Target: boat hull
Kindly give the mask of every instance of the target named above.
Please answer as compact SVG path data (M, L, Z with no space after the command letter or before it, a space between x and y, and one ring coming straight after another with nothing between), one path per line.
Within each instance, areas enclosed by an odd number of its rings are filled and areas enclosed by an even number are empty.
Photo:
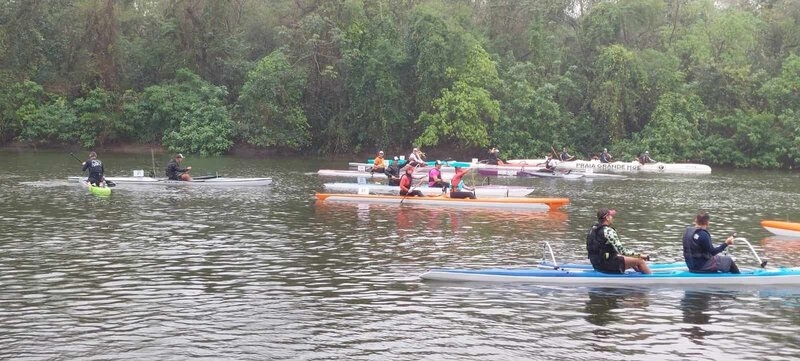
M361 178L366 178L387 179L386 175L382 173L372 173L368 171L344 170L325 169L321 169L316 173L321 176L332 177ZM427 178L427 172L418 171L413 174L413 178L418 179ZM446 174L441 177L445 180L449 180L449 178Z
M800 223L780 221L768 220L762 220L761 223L762 227L763 227L770 232L778 236L797 238L800 238Z
M594 160L590 161L580 160L573 161L559 162L555 167L560 170L582 170L591 169L597 172L647 173L693 174L710 174L712 169L708 166L703 164L685 163L652 163L642 164L638 162L618 162L604 163Z
M495 282L512 283L590 285L615 285L619 286L642 285L758 285L795 285L800 284L800 268L780 268L778 269L766 269L744 270L741 274L719 273L692 273L684 270L656 271L649 275L634 272L622 274L606 274L591 270L554 270L532 269L489 269L477 270L453 269L431 270L419 276L424 280L447 281Z
M110 196L112 192L111 188L107 187L98 187L86 181L82 181L83 186L91 193L100 196Z
M328 202L343 202L374 203L439 206L456 207L497 208L514 209L555 210L569 203L568 198L493 198L459 199L449 198L441 196L435 197L416 197L350 194L332 194L318 193L315 195L318 200Z
M338 192L364 192L361 190L365 190L372 194L390 194L395 195L399 194L399 186L393 186L378 184L337 183L325 183L324 186L326 190ZM493 185L487 186L475 186L475 196L481 198L486 197L523 197L533 192L534 188ZM419 190L424 194L428 196L442 195L442 189L437 187L425 187L414 188Z
M264 186L272 184L272 178L232 178L218 177L206 179L195 179L191 181L178 181L161 178L145 177L106 177L105 179L120 185L164 185L187 186ZM69 177L68 181L79 181L82 177Z

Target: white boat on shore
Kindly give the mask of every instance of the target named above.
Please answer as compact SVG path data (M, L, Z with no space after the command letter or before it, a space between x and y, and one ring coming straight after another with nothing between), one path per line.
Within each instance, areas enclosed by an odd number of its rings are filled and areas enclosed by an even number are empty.
M325 190L339 192L367 192L370 194L390 194L395 195L399 194L399 187L380 184L335 183L324 183ZM496 185L480 185L475 187L475 195L480 198L487 197L491 198L500 197L524 197L535 190L529 187ZM420 191L427 196L434 196L442 194L442 189L438 187L428 187L428 185L414 188Z
M617 162L603 163L597 160L586 161L582 160L559 162L556 166L557 169L564 170L581 170L592 169L596 172L609 171L607 172L652 173L689 174L711 174L711 169L708 165L691 163L649 163L643 164L636 161L626 162Z
M211 177L199 177L195 178L191 181L181 181L171 180L164 178L159 178L140 176L132 177L105 177L106 181L109 181L117 185L164 185L187 186L266 186L272 184L272 178L268 177L264 178L241 178ZM85 177L71 176L67 181L74 182L85 180Z

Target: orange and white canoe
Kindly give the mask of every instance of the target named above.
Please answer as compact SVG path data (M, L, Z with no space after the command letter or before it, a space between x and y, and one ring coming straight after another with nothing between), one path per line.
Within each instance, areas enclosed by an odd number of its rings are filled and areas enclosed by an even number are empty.
M781 236L789 237L800 238L800 223L780 221L768 220L762 220L761 225L770 232L776 235Z
M457 207L499 208L510 209L526 209L555 210L569 203L569 198L490 198L464 199L449 198L445 196L406 197L398 195L394 196L384 195L344 194L316 193L316 199L327 202L332 201L366 203L406 204L413 205L423 205Z

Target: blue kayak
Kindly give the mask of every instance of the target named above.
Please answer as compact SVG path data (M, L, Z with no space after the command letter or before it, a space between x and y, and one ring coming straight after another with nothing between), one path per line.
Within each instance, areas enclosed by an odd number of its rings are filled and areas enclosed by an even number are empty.
M629 285L800 285L800 267L786 268L742 270L741 274L719 273L693 273L686 270L664 270L652 269L653 273L649 275L636 272L630 272L622 274L607 274L587 269L443 269L430 270L419 276L424 280L450 281L501 282L516 282L538 284L612 285L624 286Z
M541 269L553 269L576 270L593 270L592 264L586 263L569 263L555 264L543 261L537 264L537 267ZM648 262L648 265L652 271L682 270L687 270L686 262L680 261L682 262L664 263L652 263Z

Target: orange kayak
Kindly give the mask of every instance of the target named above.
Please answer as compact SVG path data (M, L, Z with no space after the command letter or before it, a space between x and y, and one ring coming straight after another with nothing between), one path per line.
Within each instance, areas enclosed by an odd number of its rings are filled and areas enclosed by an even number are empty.
M780 221L770 220L762 220L761 225L770 232L776 235L780 236L800 238L800 223Z
M526 209L555 210L569 203L569 198L530 198L526 197L516 198L489 198L465 199L449 198L445 196L436 196L414 197L381 195L341 194L317 193L316 198L321 201L334 201L368 203L407 204L458 207L500 208L511 209L511 208Z

